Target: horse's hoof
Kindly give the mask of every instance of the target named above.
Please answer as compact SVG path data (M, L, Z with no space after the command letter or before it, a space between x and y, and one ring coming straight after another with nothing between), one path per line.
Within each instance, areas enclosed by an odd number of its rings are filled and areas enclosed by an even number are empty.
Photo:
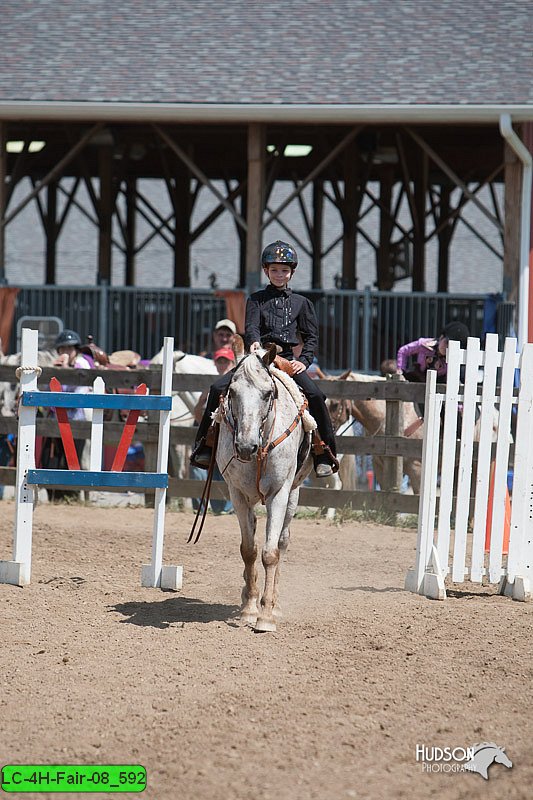
M276 620L274 621L279 621L282 619L283 615L281 608L278 606L274 606L272 610L272 617Z
M254 632L276 632L276 621L270 620L263 618L258 618L254 627Z
M239 619L241 623L255 627L257 620L257 614L245 613L240 615Z

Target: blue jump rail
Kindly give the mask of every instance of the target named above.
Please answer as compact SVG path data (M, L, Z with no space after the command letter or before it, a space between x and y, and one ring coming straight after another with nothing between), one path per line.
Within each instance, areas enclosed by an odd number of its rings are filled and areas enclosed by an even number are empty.
M27 391L22 394L22 406L66 408L123 409L171 411L172 399L169 395L119 395L97 394L85 394L62 392L49 392Z
M168 488L168 474L161 473L122 472L100 471L91 471L77 470L73 471L48 469L29 469L27 475L27 483L31 485L38 485L42 486L55 485L79 487L114 487L127 488L164 489Z

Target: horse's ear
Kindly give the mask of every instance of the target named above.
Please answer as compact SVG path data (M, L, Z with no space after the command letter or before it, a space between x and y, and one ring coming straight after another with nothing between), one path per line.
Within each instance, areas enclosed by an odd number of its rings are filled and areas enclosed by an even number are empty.
M263 362L267 367L273 362L277 354L282 350L279 346L275 344L271 344L269 348L262 358Z
M244 343L243 339L239 334L235 334L232 346L233 352L237 361L244 356Z
M339 376L339 380L347 380L349 376L351 371L349 369L343 373Z

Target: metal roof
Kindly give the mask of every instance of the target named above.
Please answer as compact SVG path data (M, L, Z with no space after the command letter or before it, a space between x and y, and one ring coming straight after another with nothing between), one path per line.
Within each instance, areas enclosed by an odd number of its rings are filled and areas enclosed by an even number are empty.
M507 110L517 119L533 119L533 5L522 0L324 0L279 0L267 3L250 0L153 0L151 4L138 0L3 0L0 58L0 117L113 117L119 119L150 118L212 121L233 120L337 121L366 120L409 119L494 119Z

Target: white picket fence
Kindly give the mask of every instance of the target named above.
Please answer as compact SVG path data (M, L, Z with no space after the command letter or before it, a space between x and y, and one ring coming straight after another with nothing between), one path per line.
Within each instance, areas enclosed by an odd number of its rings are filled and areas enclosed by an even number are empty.
M425 423L416 561L415 568L408 572L405 584L408 590L438 599L445 599L445 578L450 582L498 583L502 592L521 600L531 599L533 569L533 344L526 344L520 356L516 351L516 339L506 338L503 353L498 352L498 335L488 334L483 352L478 339L469 337L466 350L461 350L458 342L451 341L448 350L448 374L445 392L436 383L436 372L428 372L425 406ZM511 418L517 413L508 555L502 553L503 548L511 435ZM485 547L491 467L494 471L493 488L493 507L489 553ZM479 441L477 463L473 460L475 439ZM520 377L518 393L515 389L516 368ZM444 405L444 420L441 437L441 410ZM458 438L458 419L462 430Z

